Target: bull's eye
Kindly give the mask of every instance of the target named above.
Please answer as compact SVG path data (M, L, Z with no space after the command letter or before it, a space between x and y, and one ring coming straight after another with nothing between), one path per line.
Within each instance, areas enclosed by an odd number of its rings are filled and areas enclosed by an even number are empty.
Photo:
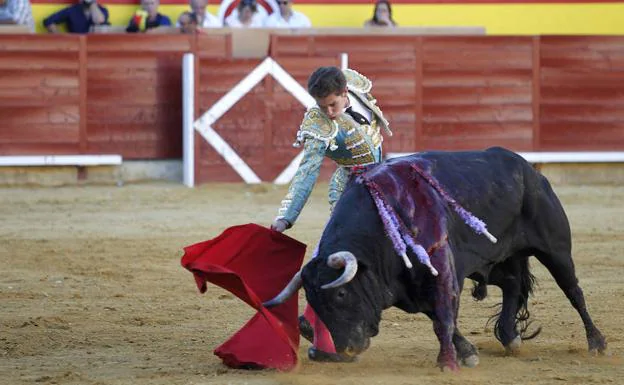
M344 300L346 297L347 292L346 291L344 288L339 288L337 292L336 293L336 298L339 300Z

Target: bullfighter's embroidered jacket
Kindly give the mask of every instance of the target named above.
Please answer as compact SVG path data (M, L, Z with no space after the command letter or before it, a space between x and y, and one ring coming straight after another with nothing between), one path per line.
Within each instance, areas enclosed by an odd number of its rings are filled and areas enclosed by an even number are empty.
M288 192L280 207L277 218L287 219L290 225L294 224L308 199L319 174L322 162L325 156L333 160L338 166L331 179L329 187L329 202L332 209L342 192L349 176L349 169L354 166L361 166L380 162L382 158L382 144L383 138L380 131L382 128L391 137L389 124L370 92L373 84L370 80L353 70L347 69L343 71L347 81L348 92L372 112L371 124L359 124L350 115L343 113L337 119L333 120L326 116L318 106L311 107L306 113L296 136L295 147L304 146L304 152L302 160L289 188Z

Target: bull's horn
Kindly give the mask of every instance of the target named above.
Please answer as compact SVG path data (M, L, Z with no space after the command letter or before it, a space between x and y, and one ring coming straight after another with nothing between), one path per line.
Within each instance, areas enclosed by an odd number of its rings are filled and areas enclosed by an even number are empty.
M335 269L339 269L344 267L344 271L342 275L334 281L320 287L326 289L338 287L351 281L356 275L358 268L357 258L350 252L346 251L342 251L330 255L327 260L327 265Z
M293 277L286 287L275 297L267 302L263 303L263 306L268 308L276 306L281 304L288 300L288 299L302 287L301 271L298 271Z

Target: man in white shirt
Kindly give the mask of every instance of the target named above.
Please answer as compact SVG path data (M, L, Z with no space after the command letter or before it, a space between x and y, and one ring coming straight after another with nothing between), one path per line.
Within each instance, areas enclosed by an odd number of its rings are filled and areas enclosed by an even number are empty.
M267 16L266 10L262 6L258 6L256 0L241 0L234 11L229 16L225 18L224 26L235 28L261 28L264 24L264 20Z
M217 17L206 11L206 8L208 4L208 0L189 0L189 5L197 21L197 26L201 28L219 28L224 27L222 23ZM176 27L180 28L181 26L180 19L177 20Z
M302 13L292 9L293 0L277 0L279 7L279 12L275 12L265 19L264 26L268 28L307 28L311 27L311 23L307 16Z
M26 26L30 32L35 32L33 16L32 15L32 8L29 0L7 0L5 1L0 1L0 24L13 24Z

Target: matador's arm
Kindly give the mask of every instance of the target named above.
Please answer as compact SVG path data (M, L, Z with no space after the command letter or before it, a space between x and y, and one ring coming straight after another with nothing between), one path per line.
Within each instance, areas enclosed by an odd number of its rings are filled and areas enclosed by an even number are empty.
M318 177L327 146L326 142L312 138L306 138L304 146L304 156L292 181L287 194L282 203L280 210L279 208L277 219L285 219L291 227L296 221L309 197Z

